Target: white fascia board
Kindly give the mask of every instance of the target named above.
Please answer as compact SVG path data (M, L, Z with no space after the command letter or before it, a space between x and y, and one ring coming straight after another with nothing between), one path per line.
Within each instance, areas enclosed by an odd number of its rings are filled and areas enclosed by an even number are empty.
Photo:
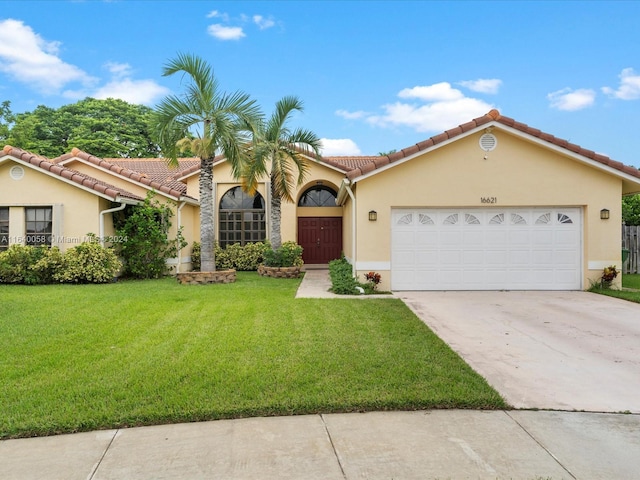
M348 197L348 194L347 189L351 182L347 179L343 179L339 188L339 190L336 197L336 202L338 206L343 206L345 202Z

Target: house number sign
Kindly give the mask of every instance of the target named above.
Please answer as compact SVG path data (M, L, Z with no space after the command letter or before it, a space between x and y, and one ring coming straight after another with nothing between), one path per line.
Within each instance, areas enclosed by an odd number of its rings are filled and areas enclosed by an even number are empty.
M496 204L497 202L497 197L480 197L480 199L481 203L486 204Z

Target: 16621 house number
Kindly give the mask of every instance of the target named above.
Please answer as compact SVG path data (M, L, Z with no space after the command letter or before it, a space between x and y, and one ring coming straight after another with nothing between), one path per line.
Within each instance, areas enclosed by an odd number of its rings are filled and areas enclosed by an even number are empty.
M480 199L481 203L486 204L496 204L497 202L497 197L480 197Z

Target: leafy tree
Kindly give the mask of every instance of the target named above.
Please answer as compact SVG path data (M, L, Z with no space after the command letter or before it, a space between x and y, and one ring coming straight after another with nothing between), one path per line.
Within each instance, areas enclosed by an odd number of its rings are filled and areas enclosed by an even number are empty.
M247 158L247 147L254 127L261 119L261 113L255 102L246 94L239 91L229 94L220 91L218 82L210 65L196 55L180 54L166 65L163 71L163 76L169 76L178 73L186 74L191 80L183 96L169 95L157 106L154 118L155 135L169 164L176 164L178 153L187 147L200 158L201 171L199 180L200 212L201 271L215 271L215 225L213 189L213 162L217 152L222 152L236 177L240 175L241 165Z
M34 111L15 115L15 123L9 134L9 144L52 158L68 152L75 147L99 157L159 157L159 148L151 136L151 127L152 109L142 105L134 105L118 99L102 100L87 98L74 104L66 105L56 109L40 105Z
M290 202L294 201L292 194L296 184L301 185L308 170L308 165L305 156L313 155L320 157L321 142L318 136L311 131L299 128L292 131L286 125L294 111L303 111L303 102L294 96L287 96L277 102L275 110L266 123L262 123L254 138L255 144L253 149L252 162L247 164L242 174L243 183L246 190L254 194L260 177L266 174L270 175L271 190L270 207L270 242L274 251L282 246L281 234L281 204L283 200Z
M626 225L640 225L640 194L623 197L622 202L622 214L623 220Z
M14 121L14 116L11 111L10 106L10 101L3 101L0 105L0 143L3 144L6 142L9 137L10 130L12 125Z

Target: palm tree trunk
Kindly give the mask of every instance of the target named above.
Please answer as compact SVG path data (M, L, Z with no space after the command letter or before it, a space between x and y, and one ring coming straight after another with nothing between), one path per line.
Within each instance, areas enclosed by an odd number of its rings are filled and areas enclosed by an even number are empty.
M215 271L215 255L214 251L215 235L215 211L213 193L213 158L201 159L201 171L199 181L200 205L200 231L201 253L201 272L210 272Z
M274 192L275 183L271 181L270 210L270 240L271 246L274 250L280 247L282 243L281 236L281 198Z

